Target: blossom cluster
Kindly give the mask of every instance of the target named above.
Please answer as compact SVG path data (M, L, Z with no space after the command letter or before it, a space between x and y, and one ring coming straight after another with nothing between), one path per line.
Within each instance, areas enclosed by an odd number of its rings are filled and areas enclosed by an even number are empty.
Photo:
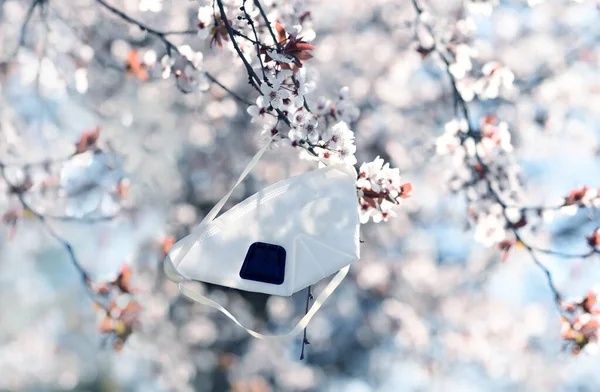
M596 188L585 187L562 193L549 208L521 204L519 172L514 162L511 139L517 129L523 152L533 145L550 166L575 146L578 154L527 196L543 199L560 187L566 171L593 150L594 124L593 76L596 72L593 1L546 2L539 10L528 7L545 1L503 2L497 0L378 2L324 2L253 0L169 2L161 0L48 2L32 0L2 3L5 48L22 41L19 57L5 58L0 67L3 102L1 124L2 164L14 157L3 137L28 136L24 155L7 165L5 222L11 237L0 265L7 295L1 306L10 317L1 327L7 346L0 350L0 390L40 388L67 390L98 382L97 365L116 389L171 390L315 390L362 390L376 384L387 390L434 389L442 377L457 388L487 390L500 383L524 390L590 388L590 358L578 358L578 365L564 370L564 361L544 351L549 305L537 302L538 282L529 275L506 277L523 264L505 265L502 284L511 279L510 305L488 271L498 260L496 252L470 252L470 243L461 244L463 211L447 210L447 197L439 192L443 174L450 172L449 185L466 200L477 241L500 248L505 259L512 248L523 248L518 255L547 255L535 262L563 275L568 262L552 263L572 237L594 258L600 253L600 231L590 231L600 199ZM247 340L233 323L221 323L210 310L183 302L175 285L165 281L159 264L170 245L188 231L223 193L237 169L254 149L249 122L283 149L313 161L356 166L361 221L383 222L395 214L412 189L382 157L390 157L432 187L410 216L362 229L364 262L353 267L352 279L345 280L343 301L334 301L309 327L310 361L300 361L289 353L297 347ZM597 344L597 312L586 297L561 302L563 337L572 352L592 352ZM98 327L109 346L125 353L98 357L92 346L80 351L86 316L69 318L67 331L63 319L91 300L71 295L86 288L97 305ZM68 256L63 240L93 277L99 267L118 271L125 251L135 273L135 296L130 289L131 272L125 267L108 282L85 279L83 285L63 284L78 269L61 265ZM264 305L265 328L279 328L305 306L274 296ZM238 291L209 286L208 295L249 322L257 311ZM122 152L136 184L149 184L131 222L121 218L130 183L122 176L117 152ZM53 136L90 127L63 157L30 153L35 145L56 147ZM454 117L435 147L444 158L443 170L433 170L428 142L438 130L440 118L454 109ZM437 35L417 48L425 62L407 49L413 14L420 20L422 34ZM148 255L148 242L157 232L175 234L162 242L163 255ZM283 174L276 161L257 170L257 179L268 182ZM537 216L547 223L554 211L578 217L536 230ZM595 165L586 165L565 182L588 182ZM593 263L575 261L573 271L594 272ZM102 141L93 126L100 120L107 129ZM312 18L327 35L316 41ZM589 237L573 236L572 225L580 225ZM478 117L487 112L498 113L502 121ZM324 55L316 74L312 56ZM465 377L475 365L483 377ZM431 351L435 355L445 366L432 366ZM54 242L44 225L63 238ZM515 94L513 69L518 76L519 96ZM553 291L570 283L557 278ZM568 140L557 152L548 146ZM571 248L566 255L576 260L580 254ZM85 224L114 216L116 221ZM37 89L26 93L24 80ZM518 296L528 304L518 310ZM405 372L419 377L394 377ZM32 209L19 203L21 195Z
M289 120L290 129L286 135L282 135L277 127L268 122L264 127L263 136L280 140L287 140L292 147L301 148L309 153L301 155L309 159L316 159L326 165L340 164L346 166L353 166L357 163L355 137L348 124L357 120L360 111L350 98L348 87L342 88L336 103L321 97L318 101L313 113L307 108L305 95L313 90L313 85L306 82L306 67L301 67L295 74L289 69L274 70L272 74L267 74L267 81L261 85L262 97L257 98L256 104L246 109L253 123L261 118L276 119L275 109L279 111ZM401 198L408 198L412 185L400 183L399 169L393 169L378 156L373 162L362 164L357 181L357 188L359 200L359 211L362 223L366 223L371 217L374 222L387 221L390 216L394 216L393 208L399 204ZM273 55L273 61L278 62Z
M358 119L360 111L356 104L352 101L348 87L342 88L335 102L323 97L319 98L314 106L306 97L315 89L315 83L304 62L312 57L311 51L315 48L295 34L287 32L280 23L276 23L275 29L279 43L274 47L264 50L259 59L262 68L255 72L264 74L264 79L259 88L261 95L256 99L256 103L246 108L252 123L260 120L264 122L262 136L269 141L275 140L286 141L293 147L302 149L305 153L300 156L308 159L317 160L326 165L336 165L353 166L357 163L356 154L355 136L349 125ZM386 221L393 214L392 208L399 204L399 199L408 197L411 184L399 184L399 169L392 169L379 157L372 163L363 165L357 183L361 220L365 224L371 216L374 222ZM283 117L289 129L285 135L281 130Z
M188 45L183 45L177 48L177 53L172 55L166 54L161 58L161 77L166 80L173 75L176 79L178 88L183 92L206 91L209 87L210 83L202 67L203 57L203 53L199 51L195 51Z
M36 162L14 163L5 168L2 162L2 173L5 179L11 186L11 193L19 204L3 214L2 220L9 228L9 238L13 239L17 233L17 228L21 220L35 220L46 226L46 231L59 241L68 255L73 266L79 273L94 304L100 313L99 328L116 350L120 350L136 325L141 308L134 296L131 286L132 271L128 265L123 265L117 277L113 281L101 282L92 278L92 274L84 268L77 257L76 250L67 240L61 237L50 221L79 221L83 223L92 223L111 220L121 213L128 212L129 180L125 177L119 162L100 141L101 129L96 127L80 132L79 138L64 151L64 156L53 159L48 158Z
M561 336L565 341L568 348L576 355L583 351L589 353L597 353L598 347L598 337L600 326L600 310L596 306L598 292L598 288L594 288L587 293L585 297L566 301L562 301L561 306L565 313L561 318Z
M120 351L123 347L126 341L136 329L140 328L139 317L142 309L139 303L134 296L134 291L131 286L132 270L128 265L123 264L117 277L112 281L104 283L96 284L89 282L90 288L102 299L96 305L98 316L98 328L105 336L106 340L110 342L113 347L116 351Z
M62 220L83 218L90 219L107 219L126 209L130 184L117 157L99 144L100 127L82 131L77 141L63 151L63 155L54 159L43 159L37 162L17 162L4 169L5 179L10 182L12 194L18 199L18 206L10 209L3 215L3 221L14 231L20 218L35 218L39 216Z
M225 6L229 14L240 14L237 18L224 20L222 15L212 5L201 5L198 10L198 35L223 49L235 51L234 47L225 44L228 39L228 24L240 39L237 43L242 55L248 63L259 64L260 68L251 70L264 77L259 86L261 95L247 110L253 124L259 119L264 120L263 135L268 139L287 139L292 146L307 150L311 154L303 156L315 157L327 164L356 165L354 137L349 125L358 119L360 111L351 98L348 87L343 87L335 101L320 97L314 105L309 105L305 96L315 89L315 80L303 63L312 58L315 47L308 42L316 37L310 23L310 14L302 2L291 2L287 7L274 9L268 17L277 20L259 34L254 27L261 16L259 10L251 3L244 3L240 10ZM180 88L184 91L203 90L207 85L206 75L202 68L203 53L193 51L188 45L178 47L175 54L166 54L161 61L163 78L176 77ZM278 128L283 115L290 129L284 136ZM258 42L248 39L254 32ZM254 45L259 48L257 56Z
M333 101L325 97L319 97L314 109L315 113L321 116L330 116L336 120L351 123L355 122L360 117L360 110L351 98L349 88L346 86L341 89L336 101Z
M475 65L473 60L478 57L478 51L471 46L469 41L474 30L471 19L467 18L457 25L462 27L454 32L453 40L459 43L448 46L448 51L451 58L446 60L449 62L448 70L455 79L456 88L465 102L470 102L477 98L481 100L495 99L500 97L511 98L516 92L516 87L514 86L515 76L513 72L506 66L496 61L489 61L484 64L475 72Z
M584 187L573 189L564 200L563 207L571 206L591 208L596 208L600 207L600 189L596 188L592 188L585 186Z
M482 100L491 99L495 99L499 97L505 97L510 98L515 94L516 90L514 83L515 77L513 72L507 67L495 62L490 62L483 65L479 76L469 76L465 70L460 78L457 77L457 88L463 99L467 102L473 101L476 97Z
M439 155L448 156L452 163L453 168L449 180L450 188L454 191L464 190L469 202L468 213L475 225L475 239L487 246L495 245L508 238L507 223L517 225L523 218L518 210L512 213L503 207L507 204L515 205L519 200L522 192L522 182L520 176L520 169L510 154L512 150L511 137L507 125L494 116L487 116L482 119L479 130L473 130L465 120L452 120L445 125L445 132L436 140L436 150Z
M526 211L535 211L538 216L550 217L551 210L557 209L566 214L576 214L580 208L597 208L600 199L599 190L584 187L572 190L559 207L523 207L521 202L522 196L522 184L519 167L512 156L513 149L508 125L495 116L483 116L477 127L470 123L469 103L475 100L482 101L501 97L510 99L515 96L516 90L514 86L515 76L509 68L496 61L487 62L483 65L479 76L475 75L473 59L479 54L468 43L470 29L456 29L464 35L453 33L452 44L446 44L444 51L437 51L447 68L455 95L455 111L463 115L461 120L452 120L445 125L445 133L436 140L436 150L439 155L449 156L453 164L453 170L449 183L452 190L465 192L468 203L468 214L475 226L475 239L487 246L496 246L502 253L502 261L506 260L511 247L522 246L527 250L535 264L545 275L561 315L562 337L573 354L597 351L598 330L600 326L599 310L595 308L597 289L590 290L584 298L568 301L564 301L553 280L551 270L536 257L538 252L573 258L586 258L596 254L600 245L600 230L596 229L586 240L591 249L588 253L572 254L540 248L525 242L518 230L528 225L533 233L537 227L530 223ZM436 49L434 45L430 51L420 51L425 57ZM484 13L491 11L492 5L487 3ZM471 2L470 8L483 9Z
M269 138L287 139L292 146L305 149L326 163L356 164L354 136L348 125L357 120L360 111L351 98L347 87L342 88L336 102L320 97L311 112L305 96L315 89L315 81L304 63L313 57L312 51L316 48L309 42L316 37L311 25L310 13L302 1L286 3L286 7L273 8L267 16L272 22L258 33L254 27L262 16L258 8L249 2L238 9L224 5L229 15L239 14L235 19L230 17L225 21L221 13L210 4L200 6L198 10L198 35L202 38L209 38L221 48L234 51L233 45L225 45L225 41L229 41L227 23L239 38L237 43L245 60L252 64L261 66L252 70L262 77L259 87L261 95L247 110L253 123L260 119L266 122L263 133ZM174 75L180 79L199 79L192 74L201 72L202 53L192 51L188 45L177 49L178 59L166 54L161 61L163 79ZM290 128L285 136L277 128L283 114ZM258 42L248 39L254 32ZM259 49L258 59L255 46Z
M360 218L362 223L366 223L371 218L374 222L387 221L389 217L395 215L393 208L400 203L400 199L409 198L412 187L410 183L402 183L398 168L390 168L389 163L384 163L383 159L377 157L374 161L362 164L359 171L357 184L360 208Z

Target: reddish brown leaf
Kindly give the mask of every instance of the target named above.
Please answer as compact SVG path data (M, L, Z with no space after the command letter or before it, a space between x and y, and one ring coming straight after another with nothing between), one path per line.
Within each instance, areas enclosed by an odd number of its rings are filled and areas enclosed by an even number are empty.
M518 229L523 227L527 225L527 220L525 216L521 216L520 220L513 224L511 225L515 228Z
M434 47L426 48L420 45L416 48L416 51L420 54L422 59L424 59L429 56L434 49Z
M131 281L132 273L130 266L123 264L121 267L120 273L115 282L115 285L124 293L131 293L131 289L130 285Z
M138 52L132 48L129 53L126 62L126 71L128 75L133 76L143 81L148 80L149 75L146 69L146 65L141 62Z
M482 123L483 125L496 124L498 123L499 119L497 116L493 115L487 115L482 118Z
M474 164L474 168L477 173L483 178L485 174L485 168L481 163L477 162Z
M76 154L80 154L89 150L97 141L99 137L100 133L100 127L97 127L91 130L87 130L82 132L79 140L76 145Z
M587 312L591 312L594 305L596 301L596 296L594 292L590 290L587 294L585 299L582 301L581 305L583 309Z
M23 208L15 208L10 210L3 214L2 219L3 223L9 225L14 225L18 219L19 218L23 216Z
M138 319L141 311L141 305L137 301L131 300L122 310L120 317L119 315L119 320L122 321L126 329L130 333L131 328L138 323Z
M502 262L506 261L507 257L508 257L509 251L515 243L515 241L510 239L506 239L498 243L498 247L502 252Z
M129 180L129 179L124 178L119 180L117 184L116 191L117 195L123 200L127 200L129 196L129 192L131 184Z
M209 46L212 48L215 43L221 50L223 47L223 42L228 40L228 33L225 22L220 19L217 26L212 28L211 31L212 38L211 38Z
M100 323L98 326L98 330L105 333L112 332L114 329L114 320L107 315Z
M313 50L316 48L315 46L303 41L298 41L300 42L295 43L294 47L296 51L297 50L303 51L306 50Z
M375 199L366 197L365 199L364 197L364 203L369 206L375 209L377 208L377 201Z
M113 346L113 350L114 348L115 352L120 352L124 348L125 340L121 338L117 338L114 343Z
M175 242L175 237L171 236L167 236L162 240L161 249L162 251L165 256L167 255L170 249L174 244Z
M579 340L587 343L588 342L590 338L595 338L597 335L600 324L597 320L593 319L590 319L589 321L582 325L582 326L579 331L582 336L583 339L580 338Z
M582 187L582 188L571 190L571 191L565 201L564 205L572 205L582 200L586 193L589 189L588 187Z
M570 302L566 302L562 301L561 304L562 309L563 309L568 312L575 312L577 309L578 305Z
M276 22L276 26L275 27L277 32L278 38L279 43L282 44L286 42L287 36L286 32L282 25L278 22Z
M301 61L308 60L314 57L311 53L304 51L298 53L294 56Z
M108 311L109 312L110 312L118 308L117 303L115 301L111 301L108 305L107 307Z
M407 183L400 185L401 194L400 195L401 198L407 198L411 196L410 194L413 188L411 183Z
M287 69L291 70L295 73L301 67L303 61L313 58L313 54L309 52L315 49L315 46L302 40L301 38L294 35L288 35L285 31L281 24L277 22L276 25L276 29L278 37L279 45L277 49L280 53L293 58L293 63L289 64L286 62L277 62L282 69ZM271 57L267 55L264 49L260 51L266 56L266 62L273 61Z
M515 241L513 240L503 240L498 243L498 249L503 250L509 250L515 243Z
M106 295L109 293L110 289L110 285L108 284L100 284L96 290L98 294L102 295Z
M220 367L223 368L227 369L231 367L234 363L235 362L235 358L233 354L229 353L224 353L219 356L218 361Z
M599 245L600 245L600 232L597 228L591 235L586 237L586 239L588 243L591 247L595 247Z
M311 17L311 15L310 11L306 11L305 13L300 16L299 20L301 24L307 19Z
M22 194L29 190L33 185L33 182L29 176L28 174L27 177L18 185L11 186L10 191L11 193L18 194Z

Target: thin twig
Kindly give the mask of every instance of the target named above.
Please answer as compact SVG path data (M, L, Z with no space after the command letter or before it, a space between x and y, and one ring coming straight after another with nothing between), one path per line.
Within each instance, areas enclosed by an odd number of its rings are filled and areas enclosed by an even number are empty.
M261 49L257 31L256 30L255 23L250 16L247 11L245 5L247 0L243 0L243 4L241 8L244 13L246 21L250 25L254 35L256 43L257 58L258 58L260 64L263 77L263 81L266 82L267 80L265 69L262 59L261 55L260 50Z
M23 208L31 212L44 227L49 234L67 251L71 263L78 272L91 300L96 304L106 310L107 310L106 306L100 301L96 299L96 294L90 286L91 280L90 276L80 264L75 253L72 245L58 234L56 232L47 221L45 216L41 214L31 207L24 198L23 193L17 193L18 199ZM15 187L6 176L5 168L1 163L0 165L1 175L10 187Z
M175 47L175 45L168 41L165 37L166 33L155 29L136 19L123 12L109 4L103 0L96 0L97 4L98 3L115 15L128 22L136 25L143 31L145 31L161 39L166 45L171 47Z
M272 47L251 38L241 32L237 30L235 30L235 35L236 35L254 44L255 45L261 45L259 46L266 49L270 49Z
M303 333L303 339L301 349L300 360L304 359L305 350L305 346L310 344L310 343L307 338L307 327L305 327ZM307 290L307 294L306 305L305 314L307 314L308 313L309 307L310 302L313 298L311 291L311 286L308 286Z
M260 93L260 88L261 80L255 72L245 57L239 46L237 42L236 37L235 31L228 20L227 15L225 11L224 6L221 0L216 0L216 2L220 11L221 17L226 27L226 29L236 52L242 61L247 71L249 79L249 83Z
M274 42L278 49L281 49L281 45L276 36L272 28L268 18L259 0L254 0L254 2L255 6L259 9L260 13L264 20L267 28Z
M180 31L165 31L161 33L166 36L171 35L194 35L198 34L198 30L184 30Z
M12 57L15 57L18 53L21 47L23 47L25 44L28 26L33 16L35 9L42 4L44 0L34 0L28 9L22 26L21 27L20 35L18 45L13 54Z
M550 271L537 257L535 253L536 248L525 242L519 233L517 228L512 225L510 225L506 209L511 208L504 202L500 196L493 188L489 178L485 175L484 179L486 183L489 193L502 208L503 214L509 228L512 232L517 240L526 248L536 266L544 273L549 287L553 294L555 303L559 312L563 315L564 311L562 305L562 297L556 286ZM444 52L440 48L439 42L432 29L428 27L428 30L434 40L434 44L429 50L437 54L445 64L445 70L450 80L450 83L453 90L455 102L455 108L460 108L463 116L467 123L468 127L467 136L472 138L477 139L479 135L475 130L470 120L468 105L460 93L456 79L450 70L451 63ZM411 0L417 16L415 24L415 29L421 22L421 16L424 10L419 0ZM486 168L487 166L482 160L477 152L475 155L479 164ZM544 253L559 255L557 252L546 250L538 250ZM596 253L592 252L590 255Z
M29 205L27 209L37 216L42 216L46 219L57 221L66 222L74 222L90 224L105 222L111 221L116 219L120 215L111 215L89 216L81 216L81 217L65 215L51 215L39 212L40 211L35 210Z
M599 250L593 249L585 253L567 253L551 249L541 248L528 245L533 251L563 258L568 259L583 259L588 258L599 253Z
M224 90L230 95L237 100L246 105L249 106L253 105L253 103L240 96L240 95L234 92L228 88L219 81L211 74L208 72L206 72L206 77Z
M527 250L535 264L542 270L546 277L548 285L553 293L555 301L558 306L560 312L562 313L562 307L560 306L562 301L562 297L555 285L552 275L550 271L537 257L533 248L521 239L523 238L518 234L517 230L513 230L514 233L517 240L520 241Z
M126 22L136 25L142 30L154 36L163 42L169 55L173 51L180 55L182 55L178 47L167 38L168 35L172 35L191 34L192 30L178 31L162 31L155 29L140 21L130 16L107 3L105 0L95 0L106 9ZM251 103L232 91L216 79L214 76L207 72L205 72L208 79L222 88L236 99L245 104L251 105ZM193 66L190 60L186 58L186 61ZM182 91L186 92L180 88Z

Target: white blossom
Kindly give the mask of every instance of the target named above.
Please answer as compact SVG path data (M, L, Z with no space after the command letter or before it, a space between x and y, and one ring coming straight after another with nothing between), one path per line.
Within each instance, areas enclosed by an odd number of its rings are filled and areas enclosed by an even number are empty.
M301 119L295 122L293 120L293 126L290 130L288 136L291 141L295 141L306 140L313 144L314 144L318 141L320 136L318 130L318 121L316 117L310 114L306 115L302 112L303 115Z
M298 83L298 94L303 96L310 93L316 88L316 84L314 80L310 80L307 74L307 67L305 66L300 68L296 74L296 80Z
M167 55L164 55L161 60L162 69L161 76L163 79L167 79L170 77L172 70L173 65L174 67L175 61L172 57L171 57Z
M461 44L456 46L455 53L455 62L449 66L449 70L455 78L460 79L464 78L467 74L469 72L472 70L473 66L471 59L477 55L477 51L465 44Z
M197 20L198 18L198 37L201 39L205 39L209 36L211 28L214 23L214 19L213 10L212 6L204 6L200 7L199 6Z
M330 149L334 149L335 150L354 143L354 133L348 126L345 122L341 121L332 126L323 133L323 139Z
M388 218L395 215L393 208L399 204L401 198L408 198L411 188L410 184L402 183L399 170L398 168L391 168L389 163L385 163L383 159L378 156L372 162L364 163L360 167L356 184L358 189L359 203L359 212L361 223L366 223L370 218L376 223L383 221L387 221Z
M271 51L267 51L268 56L275 61L281 63L290 64L294 63L294 58L285 54L281 53L280 53L276 50L269 50Z
M180 54L192 64L195 68L199 68L202 66L203 58L203 53L199 51L197 52L192 49L189 45L183 45L178 48Z
M162 2L163 4L163 0L139 0L138 8L140 12L152 12L157 13L161 11L163 7Z
M515 78L514 73L508 68L503 66L496 62L487 62L482 69L483 77L476 81L473 87L473 89L481 99L493 99L499 97L501 93L505 96L509 96L515 92L514 82Z
M331 101L324 97L319 97L316 105L312 108L314 113L318 115L325 115L330 113L331 111Z
M251 117L251 123L253 123L257 121L257 119L262 118L269 112L268 108L264 106L264 102L263 97L258 97L255 105L252 105L247 108L247 112Z
M297 95L292 92L291 91L289 98L285 99L283 103L283 107L281 110L288 113L288 115L295 113L298 109L303 107L304 103L304 99L301 95Z
M263 95L263 105L267 107L271 106L275 109L284 110L284 99L289 99L291 95L290 93L282 84L287 77L291 75L291 71L279 71L276 76L270 75L268 77L268 82L261 83L260 89Z

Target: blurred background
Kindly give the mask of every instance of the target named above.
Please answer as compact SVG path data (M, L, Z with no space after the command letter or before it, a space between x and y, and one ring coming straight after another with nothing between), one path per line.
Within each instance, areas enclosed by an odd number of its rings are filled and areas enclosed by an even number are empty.
M391 162L413 186L413 193L387 222L362 226L362 259L352 266L350 275L309 326L306 359L299 361L301 337L289 342L256 341L222 315L179 296L176 285L163 277L162 260L171 242L184 236L229 188L260 145L261 124L251 122L245 106L213 82L203 80L193 89L183 93L173 78L161 79L165 43L109 10L98 0L1 0L0 5L0 164L2 171L0 207L5 219L0 234L0 391L347 391L596 391L600 386L599 360L588 352L574 357L561 340L560 320L544 275L523 248L515 247L504 262L497 248L476 239L464 192L452 188L453 163L436 151L436 141L454 115L452 88L441 59L420 53L414 31L415 9L411 1L305 1L315 54L306 67L317 87L307 98L313 105L321 95L335 101L345 85L362 113L353 124L359 164L380 156ZM559 205L571 190L585 185L599 187L598 137L600 133L600 4L594 0L423 0L428 25L455 46L456 62L463 90L486 76L484 66L493 61L509 69L515 76L468 102L473 118L493 114L507 123L524 184L524 205ZM202 57L200 67L248 102L257 100L240 60L227 42L222 50L197 34L199 3L180 0L113 0L109 4L156 30L182 32L167 36L175 45L188 45ZM304 314L305 291L284 299L202 285L203 290L250 326L273 332L285 330ZM597 227L595 210L549 212L529 234L536 245L578 255L589 249L584 237ZM230 206L274 182L316 167L287 145L270 151L232 198ZM540 254L564 297L581 296L600 281L598 258L566 258ZM117 282L120 324L106 325L106 313L95 298L114 287L106 282ZM263 3L273 19L295 1L271 0Z

